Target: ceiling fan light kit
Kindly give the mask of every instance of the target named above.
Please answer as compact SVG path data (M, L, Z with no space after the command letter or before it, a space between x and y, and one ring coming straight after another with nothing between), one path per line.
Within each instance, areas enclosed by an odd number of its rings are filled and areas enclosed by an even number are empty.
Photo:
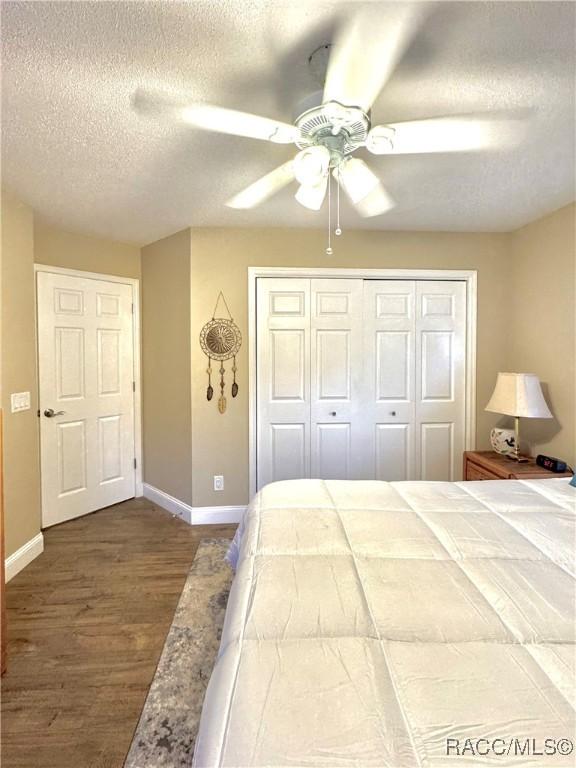
M328 179L328 175L315 184L301 184L295 195L296 200L305 207L311 210L320 210L326 194Z
M395 202L381 185L377 185L371 192L358 202L356 206L360 214L365 217L369 217L381 214L395 207Z
M374 3L347 15L345 23L341 24L334 43L321 45L307 58L311 76L322 81L323 89L310 94L297 108L294 124L207 104L181 105L180 118L196 128L283 144L295 144L299 151L295 157L248 186L226 203L229 207L246 210L259 205L295 180L300 184L294 198L305 207L317 212L327 197L329 236L327 254L332 254L330 238L332 178L336 183L336 235L340 234L340 185L357 212L364 217L383 215L396 204L363 159L349 156L364 148L375 155L486 150L503 141L506 133L506 121L458 115L372 126L370 110L376 98L392 74L408 45L412 42L423 22L430 4L418 2L399 2L387 4ZM174 98L146 98L139 88L133 100L134 107L145 114L155 114L161 106L174 112Z
M380 183L378 178L370 169L363 160L356 158L349 158L340 163L337 169L336 177L352 204L356 205L369 195Z
M330 152L325 146L319 145L315 145L301 150L294 159L294 174L297 181L302 185L310 185L315 186L319 184L328 174L331 162L331 157Z

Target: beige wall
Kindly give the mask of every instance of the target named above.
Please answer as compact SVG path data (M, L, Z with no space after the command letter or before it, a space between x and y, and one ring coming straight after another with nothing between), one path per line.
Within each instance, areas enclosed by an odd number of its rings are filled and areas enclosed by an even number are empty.
M34 263L140 278L140 249L136 246L62 231L36 218L32 210L7 190L2 190L1 284L0 340L1 380L0 390L4 412L4 453L6 556L10 555L40 532L41 523L39 445L37 409L37 372L35 322L35 294ZM10 393L29 390L31 394L31 410L16 414L10 414Z
M144 481L188 504L192 503L191 472L192 461L191 412L190 273L190 230L185 230L142 249L142 328L143 350L142 358L143 374Z
M33 211L3 189L1 210L2 290L1 313L2 342L1 347L2 406L4 411L4 474L6 557L10 555L40 532L41 525L37 401L35 322ZM10 393L30 390L31 410L10 414Z
M6 538L8 556L40 530L40 500L37 424L33 262L131 277L142 277L144 467L145 481L193 506L245 504L248 499L248 421L247 266L329 266L333 267L475 269L478 273L477 447L487 447L489 428L500 419L483 411L499 370L531 370L542 377L555 421L523 422L523 429L534 450L543 450L574 462L574 343L574 205L509 234L407 233L348 231L336 244L336 254L327 261L324 231L280 229L188 229L137 251L137 247L56 230L43 222L33 222L32 210L7 194L2 198L1 321L2 396L5 412ZM218 291L223 290L245 340L238 359L240 392L223 417L205 398L207 364L198 344L198 333L211 314ZM9 414L9 394L21 390L32 391L32 410L21 414ZM212 491L213 474L225 475L225 492ZM545 332L548 326L556 335L552 342Z
M499 417L484 411L495 381L497 371L506 367L507 341L505 333L509 292L509 236L488 234L422 233L347 231L335 244L335 255L329 259L325 256L325 232L313 230L267 229L191 229L192 344L193 506L240 505L248 501L248 417L247 266L316 266L384 268L478 269L477 443L479 447L488 447L489 430ZM219 290L223 290L233 315L243 334L244 341L238 360L239 395L233 402L230 397L227 415L219 415L215 402L206 402L206 360L198 345L198 335L202 326L210 317ZM217 493L212 490L213 474L224 474L226 490Z
M54 227L35 217L34 228L34 259L35 263L133 278L140 278L140 248L137 246L65 231Z
M576 253L575 234L576 206L573 204L526 226L511 235L511 250L512 272L508 292L511 308L511 317L508 325L510 342L507 360L509 370L535 373L540 377L547 400L555 418L551 420L521 420L521 434L530 445L533 454L543 452L566 460L574 467L576 463L575 403L576 399L575 337L575 271Z

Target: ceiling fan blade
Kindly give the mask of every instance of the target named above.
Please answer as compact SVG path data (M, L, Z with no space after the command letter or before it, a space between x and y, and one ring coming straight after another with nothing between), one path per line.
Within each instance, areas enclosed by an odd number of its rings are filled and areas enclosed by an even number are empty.
M342 163L334 172L335 177L351 202L362 216L367 217L381 215L395 206L394 202L385 190L378 178L363 160L356 158L351 158Z
M355 14L350 21L343 25L337 35L332 48L326 78L323 102L336 101L346 106L358 106L367 112L389 78L408 45L415 35L423 20L425 3L396 2L386 4L374 3Z
M294 180L293 160L290 160L259 179L250 185L226 202L227 207L239 209L250 209L260 204Z
M287 123L256 115L202 103L187 103L183 100L165 95L138 89L132 97L132 103L135 110L142 114L152 115L169 114L199 129L263 140L284 144L293 143L300 135L296 126Z
M211 131L286 144L293 143L299 136L299 131L294 125L251 114L205 104L194 104L183 108L182 115L185 122L198 128Z
M368 150L375 154L406 154L478 151L498 147L508 146L517 142L521 136L519 129L521 121L517 119L490 119L480 116L464 115L394 123L384 126L375 126L368 135L366 146Z

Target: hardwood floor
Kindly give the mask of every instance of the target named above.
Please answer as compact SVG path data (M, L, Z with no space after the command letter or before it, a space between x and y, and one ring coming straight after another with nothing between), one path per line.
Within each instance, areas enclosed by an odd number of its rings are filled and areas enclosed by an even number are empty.
M123 764L183 586L201 537L232 537L236 526L190 526L144 499L135 499L45 531L45 552L7 585L8 633L8 669L2 680L2 768L120 768Z

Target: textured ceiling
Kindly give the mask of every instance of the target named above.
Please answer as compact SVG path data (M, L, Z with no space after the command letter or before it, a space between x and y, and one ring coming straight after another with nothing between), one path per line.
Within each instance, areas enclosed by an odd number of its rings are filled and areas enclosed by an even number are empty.
M349 13L355 3L311 1L217 0L186 2L2 2L2 179L51 223L68 229L139 243L149 242L188 226L324 226L326 212L314 213L298 206L290 187L254 211L229 210L223 203L242 188L292 156L294 147L201 132L167 118L142 118L131 109L131 96L138 86L291 121L296 102L319 87L308 68L307 55L320 45L331 40L337 15ZM399 205L388 214L365 221L344 205L343 225L377 229L495 231L511 230L574 199L575 161L575 3L546 2L441 3L431 6L429 16L373 108L373 122L391 122L441 115L510 110L524 117L518 124L518 147L481 153L391 156L368 158Z

